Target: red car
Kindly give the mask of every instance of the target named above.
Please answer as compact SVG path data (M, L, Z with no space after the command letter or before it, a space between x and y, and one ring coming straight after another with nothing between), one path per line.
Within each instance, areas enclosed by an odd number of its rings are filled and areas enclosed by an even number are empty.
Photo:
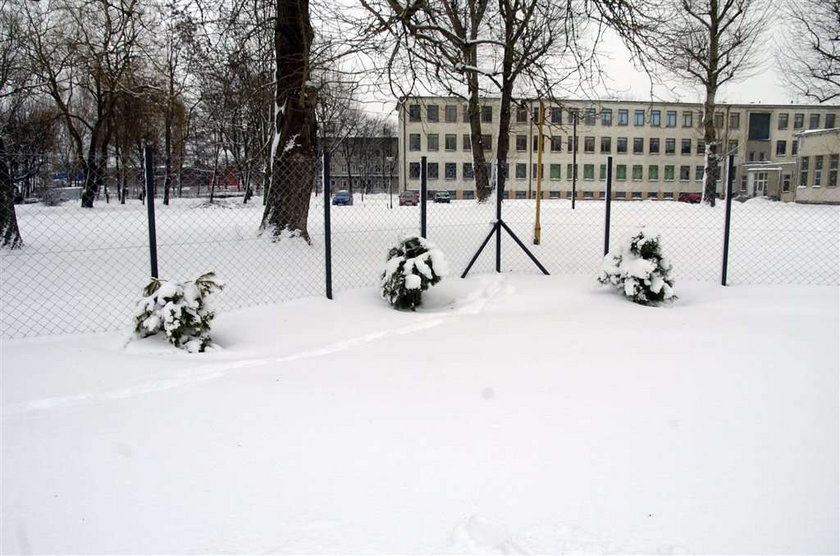
M678 197L678 201L682 202L693 203L700 203L702 200L702 193L680 193Z
M404 191L399 194L399 206L418 206L420 198L419 192L415 191Z

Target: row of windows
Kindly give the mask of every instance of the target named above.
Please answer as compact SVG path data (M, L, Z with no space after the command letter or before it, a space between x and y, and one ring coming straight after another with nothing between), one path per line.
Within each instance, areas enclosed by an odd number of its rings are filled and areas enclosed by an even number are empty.
M565 122L571 124L574 120L581 121L588 126L593 126L600 120L601 126L612 126L614 122L613 109L604 108L599 113L596 108L584 108L582 118L578 109L565 109L558 107L550 107L544 115L546 122L561 125ZM702 113L691 110L665 110L664 126L672 128L677 127L691 128L696 124L702 127ZM633 109L632 120L634 126L639 126L662 127L662 110ZM425 121L433 123L441 121L440 106L434 104L426 105L426 116ZM450 123L457 122L458 104L448 104L443 107L444 121ZM615 122L619 126L629 126L631 119L631 110L617 108ZM410 122L422 122L421 104L410 104L408 113ZM493 120L493 106L484 105L479 108L481 122L490 124ZM779 113L777 118L778 130L786 130L790 126L790 113ZM808 129L821 129L821 113L809 113ZM741 114L737 112L730 112L728 122L729 129L739 129L741 124ZM797 130L805 128L805 113L793 113L793 129ZM516 123L528 123L528 108L518 107L516 111ZM825 113L824 128L834 128L836 124L836 113ZM716 129L724 129L724 112L715 112L714 123ZM462 122L469 122L469 106L462 105ZM533 108L532 121L536 122L540 121L538 108Z
M646 142L644 138L638 137L631 138L617 137L615 143L615 154L626 154L632 144L632 154L676 154L677 143L675 138L666 138L663 145L660 138L648 138L647 143L647 150L645 150ZM546 152L580 151L580 141L571 136L566 139L562 136L551 136L543 147ZM680 139L680 154L685 155L697 154L702 156L705 152L705 145L702 140ZM440 134L426 134L426 151L435 152L440 151ZM444 151L456 151L458 140L457 134L444 134ZM600 137L599 153L609 154L613 152L613 137ZM528 135L515 135L514 147L517 152L524 152L528 150ZM422 148L420 133L410 133L409 138L409 151L419 152ZM583 141L583 152L588 153L596 153L596 136L584 136ZM461 143L463 151L471 151L470 134L463 134ZM492 135L481 135L482 145L488 149L492 149ZM738 140L730 140L727 147L730 152L737 152ZM535 135L531 137L533 151L538 151L539 136ZM786 141L777 141L777 149L781 148L783 155L786 148ZM793 154L796 154L796 141L793 141Z
M647 181L674 181L678 175L679 181L690 181L692 176L692 166L686 165L662 165L662 174L660 179L660 165L647 165L647 174L643 165L633 165L617 164L615 168L615 180L620 181L626 181L630 169L630 178L634 181L643 181L647 175ZM452 162L443 163L443 179L454 180L458 178L457 171L458 163ZM441 165L436 162L427 162L427 180L437 180L441 178L440 173ZM461 177L465 180L474 179L473 163L465 162L461 164ZM554 180L562 179L562 164L549 164L549 179ZM419 179L421 175L421 162L409 162L409 179ZM595 164L583 164L582 180L595 180ZM527 178L527 164L518 162L515 166L515 179L520 180ZM572 180L575 174L580 175L577 171L581 165L567 164L565 174L567 180ZM698 165L693 167L695 181L703 181L704 166ZM600 164L598 174L598 180L605 180L607 176L607 164ZM531 168L531 176L535 179L537 172L537 164L533 164ZM545 177L545 163L540 168L541 177ZM506 168L505 174L506 178L510 177Z
M800 177L799 182L800 186L809 185L815 187L819 187L823 185L830 187L836 187L838 176L838 165L840 165L840 155L836 154L826 156L820 155L811 157L805 156L800 159ZM824 165L826 162L827 157L828 170L827 176L824 175ZM813 158L813 171L810 170L811 160ZM828 179L824 182L824 178Z

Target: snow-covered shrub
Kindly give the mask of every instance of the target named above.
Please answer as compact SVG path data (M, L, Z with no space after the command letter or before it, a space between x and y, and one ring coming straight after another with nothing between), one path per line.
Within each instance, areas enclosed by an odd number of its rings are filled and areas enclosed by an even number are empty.
M144 288L144 298L139 301L135 309L135 332L143 338L163 331L170 343L191 353L202 352L211 344L210 327L215 314L212 308L213 294L223 288L223 284L216 279L214 272L209 272L190 282L175 283L155 278Z
M389 302L394 308L414 310L421 302L422 291L437 283L449 273L449 267L443 252L432 243L424 238L415 236L405 236L400 240L399 244L389 250L384 271L381 278L381 296Z
M597 279L603 285L613 285L633 301L640 304L650 305L675 299L673 291L674 280L671 276L672 267L670 262L661 254L659 234L643 228L604 257L601 272Z

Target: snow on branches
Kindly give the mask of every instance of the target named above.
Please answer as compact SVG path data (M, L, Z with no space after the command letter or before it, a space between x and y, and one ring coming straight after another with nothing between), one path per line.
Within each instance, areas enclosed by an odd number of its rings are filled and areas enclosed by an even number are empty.
M394 308L414 310L421 302L422 291L437 283L449 273L449 267L443 252L425 238L410 235L402 237L398 245L389 250L384 272L381 277L381 297L389 302Z
M659 303L676 299L673 290L674 281L671 275L672 267L670 261L662 255L660 247L660 235L643 227L627 240L604 257L601 272L597 278L602 285L612 285L621 291L634 302L645 305L655 305Z
M212 343L209 333L212 321L215 315L211 305L215 293L223 288L223 284L215 278L215 272L208 272L189 282L175 283L155 278L144 288L144 298L139 301L135 309L135 332L141 337L146 337L163 331L170 343L191 353L202 352Z

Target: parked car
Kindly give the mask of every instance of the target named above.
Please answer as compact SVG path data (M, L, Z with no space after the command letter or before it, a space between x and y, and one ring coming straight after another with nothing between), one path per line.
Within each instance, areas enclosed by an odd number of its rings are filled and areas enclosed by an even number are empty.
M420 198L419 192L415 191L404 191L399 194L399 206L416 206L419 204Z
M693 203L700 203L702 200L702 193L680 193L678 197L678 201L682 202Z
M447 191L437 191L434 196L434 203L450 203L450 193Z
M336 206L342 205L345 206L353 206L353 195L347 190L340 190L335 193L333 197L332 204Z

